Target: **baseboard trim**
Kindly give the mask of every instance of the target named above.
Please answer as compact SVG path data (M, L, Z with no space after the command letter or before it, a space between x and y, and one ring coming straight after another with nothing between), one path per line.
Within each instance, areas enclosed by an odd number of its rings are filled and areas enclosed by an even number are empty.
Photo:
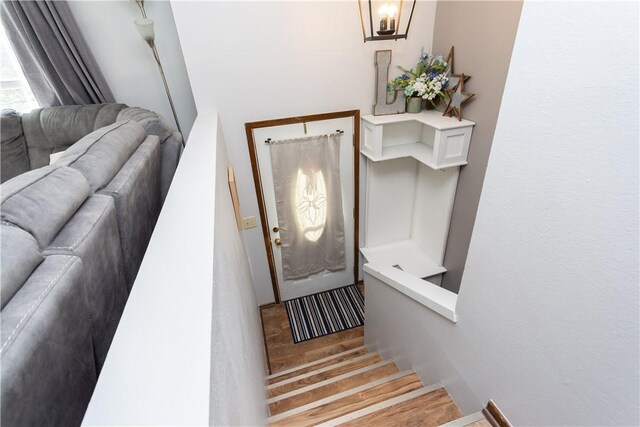
M268 303L262 304L258 306L259 310L261 310L272 307L277 305L277 303L273 302Z
M264 346L267 365L266 367L267 369L267 374L271 376L272 372L270 358L268 346L266 336L264 324L264 320L263 318L262 311L261 309L259 310L260 318L261 329L263 340L263 344Z
M493 400L489 400L486 407L482 411L487 420L495 427L512 427L511 423L507 419L504 415L499 409Z

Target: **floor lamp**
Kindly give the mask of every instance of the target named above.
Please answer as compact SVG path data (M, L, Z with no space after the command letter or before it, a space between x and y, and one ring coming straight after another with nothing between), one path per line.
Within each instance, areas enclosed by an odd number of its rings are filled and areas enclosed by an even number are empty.
M147 17L144 7L144 0L134 0L140 9L142 14L142 18L138 18L134 20L134 23L141 36L147 43L152 50L154 58L157 64L171 108L178 130L182 136L182 143L184 147L184 136L181 129L175 108L163 69L159 55L155 43L154 21Z

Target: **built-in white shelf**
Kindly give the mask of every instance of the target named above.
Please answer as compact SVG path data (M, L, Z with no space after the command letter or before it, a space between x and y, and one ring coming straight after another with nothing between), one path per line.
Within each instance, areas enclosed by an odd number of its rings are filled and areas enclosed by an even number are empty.
M475 125L475 122L469 120L463 119L460 122L457 118L451 117L443 116L441 112L434 110L426 110L419 113L411 114L411 113L387 115L378 116L370 115L366 115L362 116L362 120L374 125L383 125L393 123L399 123L412 121L416 121L429 126L440 130L444 130L462 128Z
M444 117L440 112L431 110L415 114L401 114L381 116L366 115L362 117L363 125L363 140L361 153L374 162L410 157L436 170L467 164L467 156L474 122L467 120L460 121L456 118Z
M381 156L377 156L369 150L365 148L361 149L361 153L374 162L410 157L436 170L442 168L435 163L433 159L433 147L419 143L412 143L384 148L383 147ZM466 162L460 164L466 164Z
M398 266L404 271L418 278L425 278L444 273L447 270L432 259L432 258L419 248L413 240L409 239L407 240L381 245L361 248L361 252L366 259L367 263L391 266Z
M447 271L443 263L460 166L467 164L467 158L474 122L445 117L439 111L424 111L417 114L404 114L381 116L362 116L361 153L367 158L365 200L364 243L361 252L365 259L365 280L386 284L452 321L456 322L455 309L457 295L437 285L439 276Z

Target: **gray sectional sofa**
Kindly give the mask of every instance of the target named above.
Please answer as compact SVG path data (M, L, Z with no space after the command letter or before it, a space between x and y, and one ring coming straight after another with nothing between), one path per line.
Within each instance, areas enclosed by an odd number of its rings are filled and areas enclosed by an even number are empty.
M161 128L166 126L157 121L144 123L153 113L114 104L99 106L57 107L35 111L26 121L23 116L24 136L14 127L4 128L6 113L2 118L3 130L2 175L7 158L20 160L32 170L13 168L23 172L7 180L0 186L1 300L1 397L1 422L2 426L43 425L79 425L95 385L158 216L181 152L180 136ZM49 154L68 147L53 164L48 165ZM20 137L26 138L26 153L20 151ZM55 121L74 128L65 130L56 125ZM10 150L5 150L5 140L10 140Z
M129 107L124 104L95 104L97 105L55 107L38 109L23 115L11 110L2 111L0 127L2 131L2 165L0 172L2 183L20 174L49 164L50 154L65 150L87 134L98 129L116 122L131 120L140 124L149 135L159 136L161 148L161 193L164 200L179 160L182 148L182 136L171 128L162 117L151 111L137 107Z

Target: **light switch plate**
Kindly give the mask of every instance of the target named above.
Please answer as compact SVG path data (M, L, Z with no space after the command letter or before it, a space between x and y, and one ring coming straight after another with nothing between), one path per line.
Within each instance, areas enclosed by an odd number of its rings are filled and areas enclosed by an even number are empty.
M243 229L247 229L254 228L257 226L257 221L255 216L249 216L251 217L246 217L242 218Z

